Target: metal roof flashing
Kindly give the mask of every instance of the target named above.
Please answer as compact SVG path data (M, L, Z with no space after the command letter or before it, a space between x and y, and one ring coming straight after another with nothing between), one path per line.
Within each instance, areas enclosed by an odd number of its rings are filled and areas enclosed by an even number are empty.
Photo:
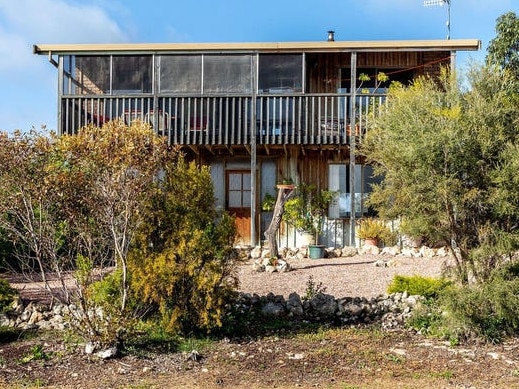
M476 51L481 48L481 41L477 39L451 39L447 40L406 40L384 41L326 41L304 42L243 42L221 43L125 43L103 44L33 44L33 53L40 55L95 54L129 53L138 54L196 52L276 52L280 53L289 52L338 52L383 51Z

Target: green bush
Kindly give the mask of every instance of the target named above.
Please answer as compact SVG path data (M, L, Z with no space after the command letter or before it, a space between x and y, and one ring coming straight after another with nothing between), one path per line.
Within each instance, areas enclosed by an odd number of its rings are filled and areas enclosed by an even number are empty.
M416 275L412 276L406 276L396 275L388 287L388 293L402 293L406 291L411 295L420 295L426 298L434 298L438 296L439 292L449 285L449 280L426 277Z
M17 291L9 285L9 283L7 280L0 278L0 312L5 312L9 307L13 301L14 297L17 295Z
M515 335L519 333L519 278L504 281L501 277L496 277L481 285L463 286L448 288L441 300L442 306L446 313L446 324L453 332L457 332L461 338L483 338L491 342L498 342L508 335Z

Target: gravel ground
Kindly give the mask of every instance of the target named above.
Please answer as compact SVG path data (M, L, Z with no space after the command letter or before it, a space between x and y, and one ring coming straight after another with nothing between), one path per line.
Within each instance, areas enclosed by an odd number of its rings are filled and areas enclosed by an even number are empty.
M308 282L311 276L315 286L321 284L322 288L326 288L324 292L337 298L348 297L374 297L386 293L388 286L395 275L418 275L435 277L440 276L445 266L447 259L442 257L422 258L413 258L401 256L391 257L357 255L349 258L304 259L288 261L293 270L285 273L276 273L255 272L252 267L252 260L239 267L240 291L265 295L271 292L277 295L283 295L286 299L290 293L296 292L301 296L305 296L308 286ZM375 262L382 259L390 264L385 267L375 266Z

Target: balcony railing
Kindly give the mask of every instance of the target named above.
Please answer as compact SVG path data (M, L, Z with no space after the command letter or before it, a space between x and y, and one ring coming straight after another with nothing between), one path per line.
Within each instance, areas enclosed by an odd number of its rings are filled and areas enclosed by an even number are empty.
M348 144L351 132L350 94L308 94L302 95L266 94L257 96L254 102L251 96L158 97L146 95L108 96L63 96L61 111L61 133L74 133L81 127L89 123L100 125L110 120L119 119L128 124L136 120L150 123L158 134L168 137L171 144L188 145L250 145L254 135L257 144L271 145L278 144L300 144L305 145ZM385 94L360 94L355 96L355 135L361 138L365 131L371 112L376 112L378 107L385 103Z

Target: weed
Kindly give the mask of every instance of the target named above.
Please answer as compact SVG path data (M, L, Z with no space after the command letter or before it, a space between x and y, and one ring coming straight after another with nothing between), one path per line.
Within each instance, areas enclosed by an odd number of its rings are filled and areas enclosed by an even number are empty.
M27 363L33 361L44 361L49 359L50 358L48 354L43 350L43 345L36 345L31 348L30 352L21 358L21 363Z
M400 364L404 362L404 358L403 358L400 356L393 354L386 354L386 359L390 361L395 363Z
M431 377L435 378L452 379L454 376L454 372L450 370L443 370L445 371L433 372L431 373Z
M307 301L311 299L320 293L325 293L327 288L323 286L322 282L316 283L314 280L312 275L310 275L306 283L306 288L304 296L302 298L303 301Z

